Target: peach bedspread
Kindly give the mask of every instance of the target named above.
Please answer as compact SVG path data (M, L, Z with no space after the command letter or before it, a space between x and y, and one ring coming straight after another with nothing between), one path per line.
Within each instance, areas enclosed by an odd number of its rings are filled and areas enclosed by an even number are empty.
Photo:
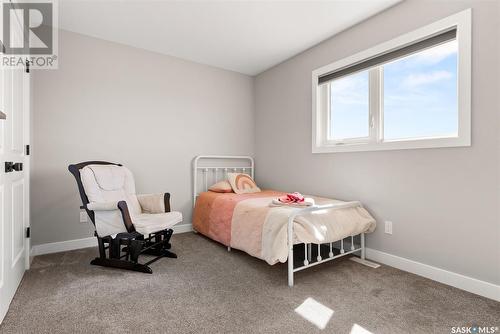
M251 255L264 260L271 264L279 262L285 262L288 254L286 228L288 220L288 216L293 209L289 207L269 207L273 198L284 195L282 192L268 190L257 193L244 194L204 192L199 195L196 202L193 218L193 228L204 235L227 246L244 251ZM327 210L323 213L310 215L299 218L294 221L295 238L300 242L332 242L351 235L356 235L363 232L372 232L375 228L375 220L365 209L359 206L336 210ZM325 198L313 197L317 205L342 202Z

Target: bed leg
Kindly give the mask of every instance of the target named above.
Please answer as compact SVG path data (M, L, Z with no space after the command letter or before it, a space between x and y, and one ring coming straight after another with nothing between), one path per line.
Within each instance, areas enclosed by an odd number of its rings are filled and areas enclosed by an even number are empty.
M287 234L288 234L288 285L289 287L293 287L294 283L294 261L293 240L293 226L292 228L293 220L293 216L289 218Z
M308 246L305 242L304 245L304 266L306 266L309 264L308 247Z
M229 245L227 248L228 253L229 252L231 251L231 247Z
M308 249L308 263L311 263L312 261L312 245L310 242L308 245L307 243Z
M361 233L361 259L364 260L366 259L365 242L365 234L363 233Z

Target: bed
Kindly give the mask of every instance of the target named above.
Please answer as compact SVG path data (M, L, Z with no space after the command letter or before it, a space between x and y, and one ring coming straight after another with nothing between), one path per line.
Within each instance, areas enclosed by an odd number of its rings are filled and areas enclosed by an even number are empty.
M293 286L295 272L354 253L359 253L360 257L357 261L363 264L371 265L365 258L365 233L374 232L376 222L366 209L357 201L348 202L312 196L316 205L302 208L270 205L271 201L285 193L271 189L249 194L221 193L206 191L211 185L226 178L229 172L242 172L254 176L254 160L247 156L197 156L193 163L193 230L228 247L244 251L250 255L266 261L269 265L288 262L288 285Z

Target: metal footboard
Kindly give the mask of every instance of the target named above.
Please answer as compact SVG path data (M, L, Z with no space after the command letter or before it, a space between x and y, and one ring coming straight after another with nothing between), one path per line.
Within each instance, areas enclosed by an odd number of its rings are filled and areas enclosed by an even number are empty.
M364 233L359 234L359 243L355 245L355 239L358 235L349 236L339 241L323 244L304 244L304 256L303 265L294 268L294 238L293 224L296 217L316 211L327 210L334 210L360 206L360 202L349 202L310 207L308 208L294 210L289 216L287 229L288 243L288 284L291 288L294 284L294 273L316 265L336 259L353 253L360 252L361 259L365 260L365 237ZM339 244L339 252L335 255L334 246L335 243ZM346 240L349 245L347 249L345 248ZM328 253L325 253L325 246L328 251ZM316 258L312 259L315 252ZM312 248L317 246L317 249Z

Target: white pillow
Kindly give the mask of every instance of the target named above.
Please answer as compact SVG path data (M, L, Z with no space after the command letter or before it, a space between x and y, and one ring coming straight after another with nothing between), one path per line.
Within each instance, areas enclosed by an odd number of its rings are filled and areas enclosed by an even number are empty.
M233 191L233 190L230 184L227 180L225 180L217 183L208 188L209 191L221 193L232 193Z

